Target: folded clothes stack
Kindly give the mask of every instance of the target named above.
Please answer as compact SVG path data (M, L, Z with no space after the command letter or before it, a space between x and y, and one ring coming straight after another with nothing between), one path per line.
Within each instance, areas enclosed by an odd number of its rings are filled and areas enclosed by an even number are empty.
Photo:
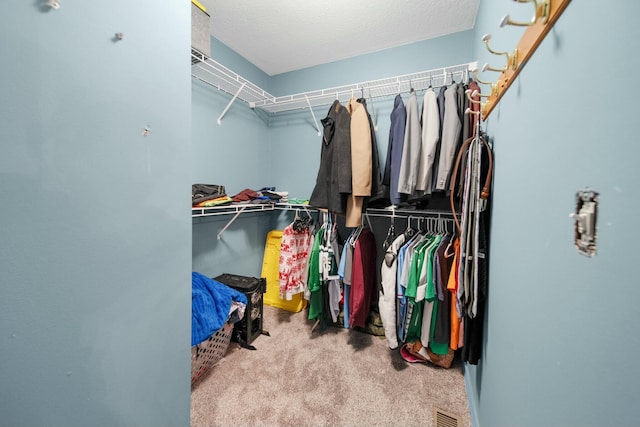
M275 187L264 187L259 190L245 189L232 197L232 198L234 204L250 203L286 203L288 199L288 192L281 192L275 191Z
M221 185L207 184L192 184L192 207L207 207L222 206L232 204L249 204L272 203L289 203L288 192L280 191L276 191L276 187L264 187L258 190L246 188L231 197L226 194L225 187ZM294 199L296 204L304 204L308 203L308 199Z
M231 198L226 195L225 187L221 185L209 184L192 184L192 207L206 207L219 206L229 204L232 202Z

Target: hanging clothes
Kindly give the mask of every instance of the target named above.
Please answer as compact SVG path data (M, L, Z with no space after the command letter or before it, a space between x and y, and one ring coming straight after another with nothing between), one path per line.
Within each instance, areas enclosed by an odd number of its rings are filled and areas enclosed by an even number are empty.
M346 218L345 227L356 227L361 225L364 198L371 196L372 180L372 148L371 135L368 115L364 106L355 99L351 99L346 107L350 115L351 161L352 190L351 194L347 199Z
M458 281L456 280L459 263L459 240L455 239L452 244L453 250L453 254L448 256L445 251L445 257L453 257L447 283L447 290L450 295L450 332L450 343L449 345L451 349L456 350L459 348L459 333L461 320L456 309L456 297Z
M409 278L410 267L415 249L425 238L424 234L418 233L413 236L401 249L399 253L397 281L397 291L398 305L399 309L397 314L398 316L397 326L398 330L398 339L403 342L405 341L407 332L408 322L411 318L413 307L409 302L407 294L407 290Z
M418 233L408 240L402 235L395 239L389 247L381 268L384 289L392 287L386 282L393 276L390 272L393 264L386 265L388 253L390 262L395 259L397 270L395 275L398 301L396 316L396 336L385 326L385 333L388 342L393 343L394 337L397 343L417 343L416 348L425 348L421 352L423 358L432 357L440 363L444 360L451 362L453 349L450 343L454 338L458 349L458 335L452 336L453 332L459 333L459 326L452 327L451 311L455 311L455 303L448 288L450 280L455 280L454 269L455 248L457 239L448 234L430 231ZM383 322L392 317L385 313ZM384 302L384 292L379 296ZM380 304L382 316L384 304ZM453 281L450 286L456 286Z
M339 267L340 261L337 240L337 227L329 220L320 227L315 236L313 246L309 258L309 270L308 287L310 292L309 319L317 319L321 329L332 323L337 322L340 309L339 305L342 292L340 284Z
M365 227L361 231L355 243L353 255L353 265L351 289L350 295L349 320L351 327L359 327L364 328L366 320L372 304L376 305L377 301L376 264L377 254L375 238L371 230Z
M439 139L436 145L436 150L434 163L432 169L432 191L436 191L437 178L439 169L439 161L441 154L441 144L443 132L444 124L444 118L446 106L445 105L445 95L447 88L446 86L441 86L438 93L437 100L438 109L439 115L439 121L440 127L439 132Z
M463 141L466 141L475 135L477 125L476 114L468 114L463 126ZM458 172L458 183L457 188L450 190L455 192L458 197L462 197L463 189L465 184L464 173L466 166L467 156L461 156L461 163L458 171L453 171L454 173ZM475 102L471 103L465 95L466 107L470 108L472 112L480 113L480 95L472 96L471 97ZM480 94L480 89L478 85L475 81L470 81L468 87L472 94L476 91ZM456 159L458 155L456 152Z
M464 143L456 160L457 169L463 156L467 157L464 172L459 172L464 178L461 217L461 223L457 225L460 236L459 262L457 268L458 284L456 294L456 305L457 313L462 320L459 334L463 336L464 344L461 358L471 364L477 364L480 358L486 296L487 292L487 274L488 254L485 215L488 215L490 187L493 164L493 157L491 148L476 125L476 134ZM455 212L454 191L450 195L451 207ZM452 180L450 187L454 190L456 182ZM479 121L478 114L475 119Z
M413 194L416 186L417 180L418 160L420 155L421 137L421 129L418 110L417 96L415 92L410 93L406 106L406 113L407 117L405 129L402 156L399 175L398 192L408 195Z
M326 117L321 120L323 127L323 133L320 164L314 189L308 203L314 207L326 209L333 213L346 214L346 198L352 191L351 124L351 116L348 110L336 99L330 108Z
M431 194L432 180L432 168L436 154L436 148L439 140L440 130L439 112L437 102L437 98L433 88L429 87L425 92L423 98L421 148L419 160L418 173L416 189L428 194Z
M294 221L283 229L280 248L279 269L279 280L280 298L290 301L294 294L303 293L307 284L307 262L311 246L311 231L310 224L296 217Z
M371 183L370 198L365 200L365 204L364 208L366 209L366 204L374 202L385 197L382 182L382 174L380 166L379 154L377 144L377 140L375 132L375 128L371 116L368 111L365 98L360 98L356 101L363 105L369 122L369 132L371 136Z
M345 242L340 259L338 274L343 284L343 322L345 328L350 328L349 317L350 292L352 272L353 249L353 245L350 243L352 239L355 229L349 236Z
M398 191L399 185L399 177L402 158L406 120L406 110L404 104L400 95L396 95L394 102L394 106L390 116L391 122L385 167L383 179L383 184L388 187L391 205L396 205L405 200L406 196Z
M390 349L394 349L398 347L398 343L396 327L396 282L398 263L398 252L405 242L407 236L403 233L396 237L386 250L383 262L381 268L381 288L379 294L378 306L388 345Z
M466 94L466 90L469 89L469 84L465 84L461 83L457 84L457 102L458 114L462 127L458 139L456 143L456 147L453 159L456 159L463 143L465 141L472 135L472 127L475 122L473 114L465 114L465 112L470 105L469 99ZM457 171L453 170L448 175L445 187L446 196L449 196L451 177ZM476 88L479 90L476 83Z
M322 287L320 264L320 244L324 237L326 225L324 223L315 234L311 251L309 255L308 270L308 277L307 286L309 293L309 310L308 319L313 320L319 318L322 314L323 310Z
M456 93L457 89L457 85L451 85L445 92L445 110L438 170L436 181L436 190L444 191L454 162L454 155L456 150L456 146L461 130L461 122L458 115L457 101L457 97Z

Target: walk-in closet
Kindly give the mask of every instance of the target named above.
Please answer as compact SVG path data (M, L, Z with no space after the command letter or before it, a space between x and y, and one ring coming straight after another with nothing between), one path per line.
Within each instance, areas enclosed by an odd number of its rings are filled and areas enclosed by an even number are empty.
M81 2L66 0L7 1L0 16L1 93L0 136L0 426L474 426L637 426L637 327L640 320L633 254L638 204L633 76L640 63L632 48L640 33L634 21L640 10L636 2L597 3L572 0L338 1L313 2L201 0Z

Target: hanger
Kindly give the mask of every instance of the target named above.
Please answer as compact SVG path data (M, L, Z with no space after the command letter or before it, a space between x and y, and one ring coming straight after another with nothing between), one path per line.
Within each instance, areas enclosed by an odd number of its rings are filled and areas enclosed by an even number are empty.
M426 218L422 217L419 217L418 220L418 232L420 233L424 233L429 231L427 230L426 229Z
M355 230L352 235L351 245L355 248L356 241L357 241L364 227L364 225L359 225Z
M373 100L373 97L371 93L371 88L369 91L369 103L371 110L371 114L374 126L374 130L376 131L378 130L377 117Z
M455 250L454 252L453 247L454 241L458 238L456 238L455 234L453 234L446 248L445 249L444 254L445 258L449 258L455 255ZM446 228L446 226L445 225L445 230L447 234L450 234ZM447 223L452 222L454 221L452 220L448 220L447 218Z
M411 237L415 234L415 230L412 228L411 227L411 221L412 217L410 214L407 218L407 227L404 232L407 236Z
M392 215L390 225L384 242L382 246L383 250L386 250L396 238L394 225L395 213L392 213Z

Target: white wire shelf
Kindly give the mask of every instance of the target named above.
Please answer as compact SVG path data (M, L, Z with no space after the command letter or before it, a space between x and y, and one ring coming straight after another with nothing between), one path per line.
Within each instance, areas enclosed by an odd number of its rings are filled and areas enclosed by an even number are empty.
M268 98L254 102L254 106L271 113L275 113L318 106L329 106L335 100L345 101L354 96L358 97L375 98L394 96L400 93L408 93L411 89L418 90L424 90L430 86L437 87L449 85L456 80L460 81L468 79L469 72L477 68L477 62L472 62L425 71L346 85L272 98Z
M309 214L317 209L312 208L305 204L273 203L259 203L257 204L247 203L235 204L210 207L192 207L192 218L198 218L227 215L234 215L227 222L225 226L218 232L217 239L220 240L223 234L240 215L244 213L261 212L266 212L278 210L303 210Z
M250 108L258 108L269 113L276 113L320 106L328 106L335 100L345 101L353 96L372 98L394 96L400 93L408 93L411 89L418 90L426 89L430 86L437 87L450 84L454 81L468 80L469 72L477 68L477 62L472 62L380 79L356 83L277 97L272 95L258 86L198 51L192 49L192 77L228 94L233 97L227 109L236 98L248 104ZM225 110L219 120L224 116Z
M192 207L192 218L215 216L235 214L239 212L245 213L269 211L279 210L284 211L294 210L317 211L317 209L306 204L275 203L258 203L254 204L248 203L242 204L233 204L220 206L204 207Z
M221 206L205 207L192 207L192 218L226 215L240 213L261 212L266 211L271 211L275 210L275 204L271 203L262 203L258 204L234 204Z
M192 64L192 77L212 86L217 89L233 96L238 95L237 98L249 104L250 108L254 108L253 103L274 97L263 89L219 63L194 49L191 50Z

